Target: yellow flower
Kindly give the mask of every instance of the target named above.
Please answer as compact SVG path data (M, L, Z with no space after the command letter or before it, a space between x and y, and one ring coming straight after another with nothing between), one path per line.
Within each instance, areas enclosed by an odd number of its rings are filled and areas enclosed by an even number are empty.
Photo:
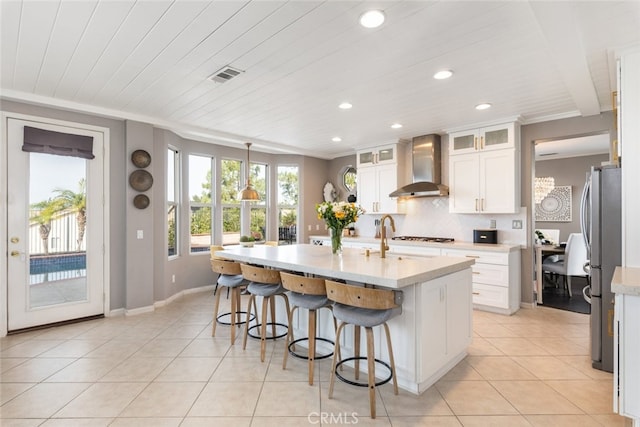
M324 202L316 205L316 210L318 215L318 219L323 219L329 228L342 229L355 222L361 214L366 212L359 206L354 203L340 202Z

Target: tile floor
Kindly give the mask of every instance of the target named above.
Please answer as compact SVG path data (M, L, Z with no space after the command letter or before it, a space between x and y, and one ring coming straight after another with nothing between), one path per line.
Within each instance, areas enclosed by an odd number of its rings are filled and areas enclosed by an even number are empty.
M378 419L370 420L367 392L337 381L333 400L327 399L330 359L317 362L317 385L308 386L306 362L289 357L287 371L281 370L283 340L270 343L266 363L259 362L259 341L250 339L247 350L243 352L240 340L230 347L227 326L218 326L216 338L210 338L213 297L210 291L186 296L150 314L96 320L0 338L0 425L5 426L284 426L356 424L360 425L427 426L631 426L627 419L612 413L612 375L591 368L588 355L589 328L587 315L545 308L523 309L511 317L474 311L474 339L467 357L436 384L419 397L401 390L399 397L394 395L390 383L378 388Z

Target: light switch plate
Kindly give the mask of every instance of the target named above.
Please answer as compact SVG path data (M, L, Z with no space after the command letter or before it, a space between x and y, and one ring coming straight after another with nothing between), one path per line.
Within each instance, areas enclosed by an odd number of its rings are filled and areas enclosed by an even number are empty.
M522 229L522 220L513 220L512 223L512 229Z
M137 235L136 233L137 239L143 239L143 230L137 230Z

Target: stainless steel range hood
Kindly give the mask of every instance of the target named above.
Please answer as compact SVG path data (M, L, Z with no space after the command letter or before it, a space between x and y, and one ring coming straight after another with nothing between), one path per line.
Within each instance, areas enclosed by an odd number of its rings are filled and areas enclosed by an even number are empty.
M413 138L412 143L413 183L404 186L389 194L389 197L445 197L449 195L449 190L447 186L440 183L441 175L441 145L440 136L436 134L431 134Z

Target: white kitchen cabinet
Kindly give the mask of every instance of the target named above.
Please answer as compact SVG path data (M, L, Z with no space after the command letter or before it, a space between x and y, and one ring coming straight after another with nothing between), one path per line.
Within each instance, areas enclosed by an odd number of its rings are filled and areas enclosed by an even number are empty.
M449 133L449 183L450 191L449 210L453 213L518 213L520 208L520 128L518 123L512 122L503 124Z
M449 183L450 189L449 212L454 213L518 213L520 206L520 167L519 150L513 148L507 149L449 156Z
M390 198L389 194L405 183L405 172L401 144L397 144L380 150L372 156L376 159L374 163L360 163L362 152L358 152L357 188L358 202L365 210L367 214L403 213L404 203L395 198Z
M616 410L619 414L634 419L634 426L640 426L640 366L638 362L640 358L640 342L638 338L638 332L640 328L640 295L615 294L615 309L614 348L617 354L614 355L614 406L617 406Z
M398 148L396 143L388 145L357 151L357 166L358 170L361 168L384 164L394 164L398 162Z
M416 303L420 305L416 311L417 323L432 326L422 328L418 349L419 353L418 382L423 390L433 384L433 379L438 377L442 366L455 360L456 355L464 354L471 341L472 333L472 321L469 315L471 311L471 302L469 285L465 286L464 274L456 273L460 277L447 276L416 286Z
M511 314L517 311L520 305L520 251L500 252L494 252L473 250L443 249L441 255L472 258L476 261L472 268L472 290L474 308L505 314Z
M501 124L466 130L465 131L453 132L449 134L449 151L450 155L454 155L482 151L489 151L498 149L515 148L517 139L516 132L519 132L519 128L516 123Z

